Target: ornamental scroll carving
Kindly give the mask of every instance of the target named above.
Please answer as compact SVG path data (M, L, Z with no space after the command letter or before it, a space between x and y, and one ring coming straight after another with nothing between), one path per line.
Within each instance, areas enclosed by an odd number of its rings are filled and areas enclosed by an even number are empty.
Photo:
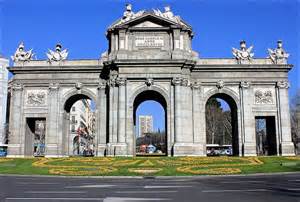
M26 104L30 106L39 106L46 105L46 98L47 100L46 96L46 94L47 96L46 91L38 90L29 90L31 91L27 91L27 95Z
M273 94L271 90L256 90L255 93L255 104L273 104Z

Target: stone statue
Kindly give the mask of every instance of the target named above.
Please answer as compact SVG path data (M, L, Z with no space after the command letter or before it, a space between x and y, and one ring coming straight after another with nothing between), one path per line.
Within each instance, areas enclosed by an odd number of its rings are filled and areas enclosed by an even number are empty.
M126 4L126 9L123 15L123 19L130 19L134 14L134 12L132 10L132 5L130 4Z
M46 53L49 62L56 61L62 61L67 59L68 54L67 49L66 49L62 51L62 46L59 44L56 45L56 49L55 51L49 50L49 53Z
M245 60L251 61L252 57L253 59L254 53L251 53L251 52L253 48L253 46L250 46L247 50L246 46L246 42L244 40L240 42L240 50L236 49L237 48L232 48L232 52L234 56L240 63Z
M132 5L130 4L126 4L126 9L124 13L123 12L123 17L120 22L115 25L117 25L121 23L125 22L138 17L142 15L145 11L143 10L136 13L135 14L132 10Z
M165 11L163 14L165 18L173 19L174 17L174 15L172 11L171 10L170 6L166 6L164 7Z
M274 49L268 49L269 54L269 58L273 61L273 63L277 64L280 60L284 60L288 58L289 56L289 54L284 50L282 46L283 46L282 42L283 41L279 40L277 42L277 48L273 50Z
M24 48L24 44L25 43L21 42L18 47L14 55L12 56L11 57L14 62L23 62L32 60L34 53L32 53L32 49L28 51L25 51Z
M170 6L165 6L164 9L166 11L162 12L158 9L153 9L154 14L160 17L165 18L172 21L177 23L182 24L181 20L179 16L175 16L171 10Z

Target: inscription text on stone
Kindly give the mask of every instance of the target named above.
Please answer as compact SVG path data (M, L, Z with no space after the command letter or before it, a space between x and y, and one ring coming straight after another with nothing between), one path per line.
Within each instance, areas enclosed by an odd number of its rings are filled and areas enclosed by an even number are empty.
M155 48L159 48L164 46L164 37L162 36L136 36L135 41L135 43L136 47L140 47Z

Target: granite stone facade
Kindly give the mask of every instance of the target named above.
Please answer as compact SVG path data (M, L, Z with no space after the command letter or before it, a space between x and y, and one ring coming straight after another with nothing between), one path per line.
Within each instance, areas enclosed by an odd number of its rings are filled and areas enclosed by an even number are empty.
M135 128L133 119L137 105L141 101L151 99L160 102L166 111L166 129L168 156L206 156L205 104L210 97L220 97L226 100L234 109L234 149L236 155L252 156L256 155L255 117L275 117L276 139L277 155L294 155L294 148L291 139L291 134L288 97L288 79L287 75L292 66L288 64L286 58L282 58L275 63L271 58L252 58L251 50L235 50L236 57L212 59L199 58L197 53L191 49L193 35L192 27L168 9L164 12L155 10L151 12L143 11L133 13L129 6L122 17L107 29L107 35L109 48L99 59L91 60L37 60L17 61L8 70L14 74L11 99L8 156L17 157L31 155L25 153L26 147L33 147L27 140L28 118L46 118L46 157L68 156L69 128L69 118L70 108L75 101L82 98L90 98L96 102L96 156L135 156Z

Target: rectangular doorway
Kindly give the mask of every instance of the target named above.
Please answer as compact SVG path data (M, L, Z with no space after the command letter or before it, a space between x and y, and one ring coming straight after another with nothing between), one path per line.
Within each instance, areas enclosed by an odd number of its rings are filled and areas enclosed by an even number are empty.
M26 118L26 123L25 142L25 155L28 156L45 156L45 146L46 118Z
M264 156L277 155L277 148L275 120L275 116L257 116L259 117L255 117L256 133L256 139L257 155Z

